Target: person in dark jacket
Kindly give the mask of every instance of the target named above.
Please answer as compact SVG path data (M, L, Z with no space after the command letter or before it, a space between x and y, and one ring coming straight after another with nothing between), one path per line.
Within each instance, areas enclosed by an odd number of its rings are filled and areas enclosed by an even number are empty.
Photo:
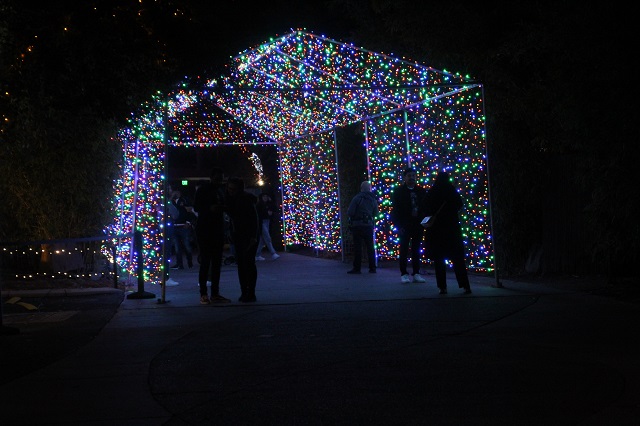
M406 168L403 174L403 184L399 187L395 189L392 195L392 205L391 218L393 223L398 230L399 236L399 264L402 283L410 283L411 279L407 270L409 246L411 246L411 263L414 283L424 283L425 279L420 275L421 263L421 245L423 240L424 230L420 223L424 215L420 210L424 197L426 193L425 189L417 184L416 174L415 170L411 168Z
M426 256L434 262L436 281L441 294L447 294L446 273L446 260L451 261L459 287L464 289L465 294L471 293L465 261L464 245L461 227L459 221L458 212L463 206L462 198L451 182L449 174L441 171L436 177L434 183L425 196L423 207L425 215L431 216L430 225L426 231Z
M245 303L256 301L255 291L257 279L257 272L255 256L257 248L259 233L258 215L256 209L257 198L253 195L244 191L244 181L238 177L228 179L227 186L227 199L226 210L230 218L231 230L231 237L234 242L241 292L240 301Z
M171 202L177 210L178 214L173 223L174 248L176 256L176 265L172 266L171 269L184 269L183 260L183 253L186 257L189 269L193 266L192 259L191 237L193 217L193 209L188 200L184 197L179 189L173 191Z
M229 300L219 294L219 287L223 252L225 240L224 207L223 172L221 168L215 166L211 171L211 181L202 185L197 189L194 202L194 209L197 214L196 235L200 255L198 280L201 299L201 304L230 302ZM211 299L207 294L207 281L211 278Z
M353 236L354 252L353 268L347 272L350 274L361 274L362 250L363 242L366 248L370 273L376 273L376 263L374 245L374 229L375 217L378 212L378 201L371 191L371 185L369 181L363 181L360 186L360 192L354 196L348 208L347 212L350 222L350 229Z

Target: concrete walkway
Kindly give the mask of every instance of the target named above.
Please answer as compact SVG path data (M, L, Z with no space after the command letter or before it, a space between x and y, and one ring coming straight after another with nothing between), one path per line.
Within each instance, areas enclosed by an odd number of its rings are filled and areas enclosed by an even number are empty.
M171 273L178 286L145 288L153 298L135 298L137 288L126 296L111 319L95 338L52 364L0 386L0 424L6 425L505 425L640 425L640 349L636 329L640 322L640 306L589 294L579 281L570 286L550 286L502 281L503 288L496 287L494 277L471 276L472 295L463 295L450 275L448 295L439 295L432 274L425 284L401 284L396 264L382 265L376 274L347 275L350 264L284 252L279 260L260 262L256 304L238 303L239 289L235 266L223 266L221 293L233 301L227 304L199 305L196 268ZM5 345L12 337L2 336L0 342Z

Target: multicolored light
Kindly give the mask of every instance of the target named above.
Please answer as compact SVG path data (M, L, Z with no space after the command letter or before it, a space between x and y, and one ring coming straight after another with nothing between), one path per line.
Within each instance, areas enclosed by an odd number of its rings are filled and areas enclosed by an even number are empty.
M440 169L449 171L467 204L461 216L471 270L490 271L493 267L485 145L485 122L482 86L465 77L386 55L382 55L299 30L247 51L232 60L227 76L191 89L184 87L164 97L158 96L120 133L125 157L122 178L116 189L115 209L120 213L111 231L126 233L135 227L144 233L145 280L158 283L163 271L161 259L164 172L164 145L202 147L223 144L277 144L280 161L281 190L283 197L283 234L285 245L302 245L333 252L342 251L342 240L335 128L359 122L364 122L370 177L382 204L376 232L379 257L389 259L397 258L397 232L389 220L391 191L400 183L403 169L410 165L418 171L420 183L427 187ZM134 257L124 247L117 260L133 270Z

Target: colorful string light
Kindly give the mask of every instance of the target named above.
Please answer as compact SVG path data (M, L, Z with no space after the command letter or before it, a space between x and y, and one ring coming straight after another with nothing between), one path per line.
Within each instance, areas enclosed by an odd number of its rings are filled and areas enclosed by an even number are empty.
M136 229L143 233L143 257L145 261L145 280L158 283L164 272L161 257L165 143L175 146L200 147L220 145L278 144L283 201L283 235L286 246L299 244L327 251L341 251L342 244L335 128L359 122L365 122L371 179L381 201L381 210L376 229L378 253L383 258L397 258L397 232L390 221L390 193L400 181L402 171L408 164L417 169L422 185L428 186L439 170L448 170L467 203L462 218L470 269L492 271L493 265L485 148L485 122L482 87L466 77L362 49L299 30L242 53L232 60L228 75L217 81L212 80L195 88L186 84L172 94L155 96L118 136L123 144L124 161L121 179L117 182L113 208L117 215L110 232L126 233ZM118 262L133 272L136 267L130 240L118 252Z

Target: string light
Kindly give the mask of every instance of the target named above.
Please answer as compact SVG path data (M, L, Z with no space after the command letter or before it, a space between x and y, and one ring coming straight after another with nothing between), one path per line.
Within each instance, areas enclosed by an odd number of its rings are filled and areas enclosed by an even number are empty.
M33 246L23 247L3 247L3 255L13 259L18 267L22 265L30 271L26 273L17 272L13 274L14 279L21 281L30 281L38 279L108 279L112 280L114 272L112 266L103 271L95 272L95 262L103 250L98 243L90 246L80 247L76 246L71 249L58 248L50 248L44 245L39 245L39 249ZM47 258L50 265L72 265L76 268L72 271L32 272L33 265L38 263ZM107 264L113 265L111 256L103 258Z
M108 231L121 234L138 230L143 233L143 251L145 282L159 283L165 270L161 260L163 234L164 144L194 148L221 145L277 144L283 199L283 237L286 245L302 244L316 249L336 252L341 250L340 209L334 128L360 122L366 123L371 181L381 202L376 232L377 245L381 258L397 258L398 234L390 220L391 192L401 181L402 170L410 163L418 172L420 183L428 187L439 170L449 171L467 204L461 216L470 269L492 271L493 264L486 168L484 107L481 86L467 77L370 51L298 30L240 54L232 60L229 75L219 80L210 80L195 89L186 84L168 95L157 94L119 133L124 158L121 178L116 182L113 208L117 216ZM137 269L130 239L119 247L117 261L132 273ZM260 179L261 172L254 161Z

